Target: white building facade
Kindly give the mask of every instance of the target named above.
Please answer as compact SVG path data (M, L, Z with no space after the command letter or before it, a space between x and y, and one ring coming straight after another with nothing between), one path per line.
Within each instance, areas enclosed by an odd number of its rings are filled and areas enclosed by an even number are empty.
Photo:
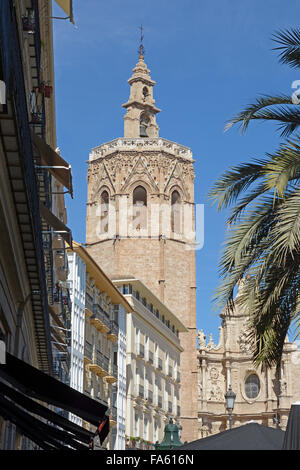
M86 264L76 252L68 252L68 258L69 270L68 281L70 288L70 293L72 304L72 312L71 323L72 327L71 336L71 356L70 379L70 386L83 394L84 359L84 342L85 334L84 330L85 326L85 301L86 279ZM77 424L82 426L82 419L71 414L70 415L70 419Z
M125 450L125 446L126 442L125 433L126 405L126 382L127 378L126 367L126 317L127 313L122 305L114 305L114 313L118 318L119 329L118 342L115 348L114 354L117 354L118 376L117 388L115 392L113 392L113 400L116 404L117 410L117 426L114 427L112 431L112 450Z

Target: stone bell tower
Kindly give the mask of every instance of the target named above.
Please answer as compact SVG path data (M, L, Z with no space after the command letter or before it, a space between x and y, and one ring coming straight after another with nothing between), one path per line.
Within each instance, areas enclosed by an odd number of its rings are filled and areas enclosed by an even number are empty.
M181 333L180 338L184 351L181 355L180 371L181 375L181 409L182 441L198 439L197 408L196 284L195 274L194 191L194 174L192 153L189 148L159 137L159 130L156 120L156 114L161 111L155 105L153 94L154 82L144 61L143 49L141 49L138 62L128 82L130 86L130 98L123 106L127 110L124 119L124 136L92 149L89 159L88 174L88 192L86 234L87 249L107 274L112 277L123 276L133 276L139 279L178 316L188 329L188 333Z

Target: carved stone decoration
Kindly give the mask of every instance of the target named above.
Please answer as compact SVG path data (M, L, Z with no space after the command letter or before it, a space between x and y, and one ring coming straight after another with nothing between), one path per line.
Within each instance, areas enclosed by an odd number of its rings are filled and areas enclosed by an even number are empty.
M198 383L198 398L201 399L202 399L203 393L203 388L201 383L199 381Z
M208 372L207 400L210 401L224 401L224 395L223 391L224 387L224 379L220 371L217 367L211 367Z
M287 382L285 378L283 377L279 380L280 388L280 395L282 396L287 394Z
M207 400L210 401L224 401L224 396L221 389L219 385L215 384L214 383L211 387L210 391L209 389Z
M202 329L198 332L198 336L199 348L202 349L206 347L206 337Z
M248 336L249 334L246 323L244 326L237 340L237 342L241 351L247 353L247 354L251 354L252 350L252 346Z
M122 192L126 191L128 187L137 181L142 180L148 184L155 192L158 192L158 186L154 178L149 170L145 161L141 158L142 157L138 158L128 177L126 178L124 183L121 189Z
M176 185L177 185L182 188L183 193L186 200L190 200L190 195L186 187L185 180L182 169L182 164L177 161L176 161L169 175L166 176L166 182L164 190L165 193L167 193L171 187L171 186Z
M216 346L213 340L212 335L210 332L209 337L209 341L207 345L207 350L210 350L216 347Z

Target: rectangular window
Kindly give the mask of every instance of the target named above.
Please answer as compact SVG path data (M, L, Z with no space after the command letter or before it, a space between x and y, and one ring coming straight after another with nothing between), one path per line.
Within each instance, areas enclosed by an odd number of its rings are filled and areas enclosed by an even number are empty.
M125 284L123 286L123 294L125 295L129 294L129 286Z
M139 437L138 428L138 423L139 419L138 414L139 413L135 412L134 425L134 433L135 437Z

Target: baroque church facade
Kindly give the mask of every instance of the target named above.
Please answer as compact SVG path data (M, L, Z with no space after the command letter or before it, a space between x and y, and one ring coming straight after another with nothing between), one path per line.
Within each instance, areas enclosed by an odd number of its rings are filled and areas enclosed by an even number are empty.
M208 339L201 329L198 333L197 370L198 374L198 411L199 431L198 438L205 437L228 429L228 415L226 411L224 396L230 385L236 396L232 417L232 427L238 427L252 420L259 424L285 430L291 404L300 400L300 351L297 344L289 342L287 337L285 341L280 371L275 366L271 368L255 368L253 364L247 334L248 312L239 304L239 299L245 280L241 280L236 298L233 311L229 313L224 313L220 315L222 322L219 328L219 344L215 344L211 334Z
M124 118L124 136L92 149L88 164L88 191L86 233L86 248L94 259L111 278L134 277L144 283L147 288L174 313L186 328L186 332L179 333L181 345L183 349L180 360L180 369L181 379L180 420L182 427L182 440L191 441L198 438L197 399L196 290L195 268L194 161L189 148L160 137L156 117L160 110L156 106L153 94L154 82L151 78L141 50L140 58L128 82L130 86L129 100L123 106L126 111Z

